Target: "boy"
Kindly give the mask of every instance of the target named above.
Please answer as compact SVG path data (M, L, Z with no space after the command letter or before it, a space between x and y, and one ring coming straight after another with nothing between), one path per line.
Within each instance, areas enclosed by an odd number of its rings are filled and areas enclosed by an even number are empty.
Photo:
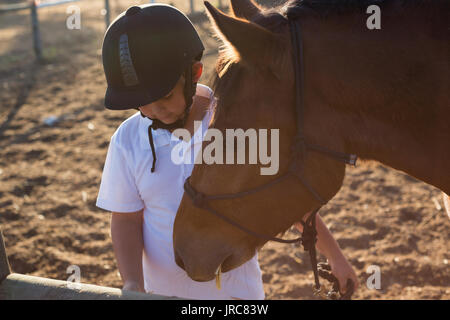
M123 289L196 299L264 299L264 292L257 255L239 267L223 274L221 291L216 288L215 281L195 282L175 263L172 240L173 222L184 191L183 186L185 178L190 175L194 165L175 165L171 159L171 150L179 141L171 138L170 132L177 128L186 128L193 137L194 121L202 121L202 129L206 131L216 101L211 88L197 83L202 73L203 66L200 61L204 48L193 26L186 16L172 6L161 4L132 6L116 18L106 32L102 50L103 64L108 86L105 98L105 107L113 110L136 109L140 111L123 122L111 138L96 206L112 212L111 225L111 235L118 266L123 282ZM317 247L330 258L334 273L343 284L347 278L357 279L353 271L319 216L317 226L319 234Z

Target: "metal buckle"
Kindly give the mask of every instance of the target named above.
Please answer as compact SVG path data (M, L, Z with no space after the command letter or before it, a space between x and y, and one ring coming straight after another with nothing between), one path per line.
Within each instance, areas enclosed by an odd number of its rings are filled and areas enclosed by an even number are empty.
M355 166L356 166L357 156L356 154L350 154L349 159L349 164Z

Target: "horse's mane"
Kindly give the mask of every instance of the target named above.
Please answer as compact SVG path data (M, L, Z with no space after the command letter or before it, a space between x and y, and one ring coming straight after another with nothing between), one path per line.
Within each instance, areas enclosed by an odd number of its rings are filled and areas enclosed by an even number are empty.
M361 8L365 5L389 1L407 1L405 0L296 0L282 1L272 7L263 7L261 14L251 21L276 33L281 33L287 25L287 13L292 10L297 10L307 8L317 11L321 15L333 12L340 12L343 10L353 10L357 8ZM211 86L220 102L216 105L211 123L214 124L219 115L226 112L225 108L217 108L218 105L232 105L234 97L233 93L240 87L240 76L244 69L244 67L237 63L230 61L234 58L228 54L219 56L216 71L213 77ZM227 69L222 77L218 75L223 73L224 69ZM412 2L425 0L408 0Z
M337 15L342 15L356 13L366 14L367 7L371 5L378 5L382 11L388 6L393 6L395 10L400 10L407 7L432 7L439 11L448 7L448 0L289 0L287 1L281 0L272 7L263 7L261 14L250 21L276 33L282 33L288 24L287 14L293 11L307 11L325 19ZM221 55L216 67L216 72L213 76L211 87L220 101L217 105L233 105L234 93L241 86L240 81L242 73L245 67L240 64L233 61L233 55ZM214 124L220 113L226 113L226 108L216 106L211 124ZM218 76L223 73L223 76Z
M395 3L401 9L407 6L431 5L439 1L425 0L291 0L277 9L285 7L284 8L288 10L295 10L300 8L304 9L307 8L312 10L322 16L326 16L330 14L343 14L357 11L365 13L367 8L371 5L376 5L381 7Z

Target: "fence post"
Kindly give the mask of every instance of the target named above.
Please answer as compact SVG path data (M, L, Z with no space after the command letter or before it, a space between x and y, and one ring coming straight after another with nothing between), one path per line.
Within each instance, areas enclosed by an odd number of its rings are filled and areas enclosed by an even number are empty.
M39 28L39 24L37 12L36 2L33 0L30 5L31 13L32 28L33 36L33 44L35 53L38 60L42 60L42 48L40 35Z
M8 259L6 252L3 236L1 229L0 232L0 284L10 273L11 275L11 271Z
M110 9L109 0L105 0L105 8L106 12L105 16L106 30L109 27L110 23Z

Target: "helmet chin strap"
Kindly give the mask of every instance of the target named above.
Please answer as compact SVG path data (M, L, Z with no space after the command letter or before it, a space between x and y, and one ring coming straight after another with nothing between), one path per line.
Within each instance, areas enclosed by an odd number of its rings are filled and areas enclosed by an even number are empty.
M146 118L148 118L153 121L152 122L151 127L155 130L159 129L163 129L171 131L175 129L184 127L186 121L189 113L190 108L185 108L182 118L179 119L169 124L167 124L157 119L153 119L149 117ZM141 113L141 116L146 117L146 116Z
M151 170L152 174L155 171L156 155L154 144L152 131L151 129L155 130L160 129L165 129L171 131L178 128L183 128L185 124L193 103L193 96L195 95L197 83L192 83L192 69L190 65L185 72L185 80L184 95L186 106L182 117L174 122L169 124L166 124L161 121L157 119L153 119L146 116L140 111L142 117L146 117L152 120L152 124L148 128L148 133L149 141L152 151L153 161Z

